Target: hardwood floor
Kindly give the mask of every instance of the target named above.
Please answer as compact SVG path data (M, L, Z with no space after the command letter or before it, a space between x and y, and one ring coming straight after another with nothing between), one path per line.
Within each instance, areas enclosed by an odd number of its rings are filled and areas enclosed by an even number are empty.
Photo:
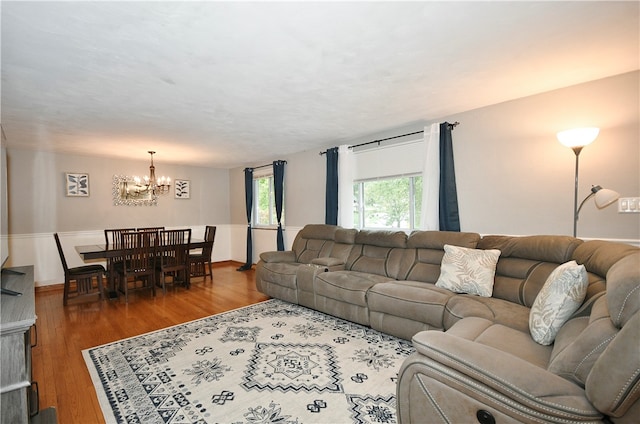
M73 300L64 308L62 302L62 289L40 290L36 293L37 334L37 345L33 350L33 376L40 389L40 408L56 407L58 424L82 424L105 423L92 382L82 355L81 350L107 343L256 303L269 298L256 290L253 270L242 272L236 271L237 263L214 264L213 278L194 278L190 290L180 287L169 289L163 297L161 289L154 299L149 291L131 292L128 305L123 298L112 300L94 300L90 298Z

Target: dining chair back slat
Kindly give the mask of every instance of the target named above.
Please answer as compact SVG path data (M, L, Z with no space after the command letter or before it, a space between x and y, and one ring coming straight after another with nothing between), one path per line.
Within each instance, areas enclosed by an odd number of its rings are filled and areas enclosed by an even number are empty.
M156 227L141 227L137 228L137 231L155 231L159 232L160 231L165 230L165 227L163 226L160 226Z
M160 231L164 230L164 227L148 227L144 228L138 228L137 231L140 232L147 234L150 238L152 243L156 246L160 244L159 241L159 237Z

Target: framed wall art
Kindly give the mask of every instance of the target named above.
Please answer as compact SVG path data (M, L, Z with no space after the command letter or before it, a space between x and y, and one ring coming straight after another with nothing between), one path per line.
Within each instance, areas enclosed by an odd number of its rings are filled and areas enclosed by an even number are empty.
M190 180L182 180L176 179L175 182L175 198L178 199L190 199Z
M65 173L66 196L73 197L89 197L89 173Z

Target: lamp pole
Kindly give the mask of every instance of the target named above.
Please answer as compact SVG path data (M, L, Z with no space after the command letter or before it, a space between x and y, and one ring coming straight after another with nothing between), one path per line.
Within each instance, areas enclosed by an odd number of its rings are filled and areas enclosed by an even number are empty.
M574 214L573 237L577 237L577 233L578 209L578 186L579 156L581 151L584 146L576 146L571 148L574 151L576 160L575 161L575 177L574 200L574 204L573 208Z

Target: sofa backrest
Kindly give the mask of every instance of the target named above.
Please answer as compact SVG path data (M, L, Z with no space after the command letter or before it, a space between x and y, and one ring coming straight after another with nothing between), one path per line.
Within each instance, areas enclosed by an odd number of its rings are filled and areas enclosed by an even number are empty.
M598 240L590 240L583 243L576 248L571 258L579 264L583 264L586 268L589 280L589 284L585 301L587 303L605 290L606 286L606 276L611 267L622 258L633 253L638 251L638 248L627 244Z
M292 246L297 262L302 263L309 263L315 258L329 256L334 244L335 236L336 232L340 227L332 225L320 224L309 224L299 231L295 238Z
M397 278L401 280L408 280L435 283L440 275L440 267L442 259L444 255L444 244L470 248L475 248L480 239L480 235L476 233L437 231L414 231L409 236L407 242L407 247L404 251Z
M506 300L529 307L533 305L536 297L551 273L557 266L570 260L575 249L581 244L582 240L567 236L544 235L526 236L519 237L491 235L482 237L477 246L481 249L499 249L501 253L497 264L492 297Z
M346 266L346 270L365 272L393 278L397 277L399 268L404 250L407 245L407 234L402 231L366 230L359 230L355 237L355 244L348 259Z
M335 239L333 245L328 253L329 257L341 260L344 263L346 263L354 246L356 236L358 232L356 229L350 229L338 228L335 233Z
M638 353L640 336L640 249L635 248L635 252L624 256L612 265L606 274L607 291L594 302L590 315L572 318L559 331L556 337L548 369L557 374L584 387L589 401L601 412L622 422L633 422L640 410L640 357Z

